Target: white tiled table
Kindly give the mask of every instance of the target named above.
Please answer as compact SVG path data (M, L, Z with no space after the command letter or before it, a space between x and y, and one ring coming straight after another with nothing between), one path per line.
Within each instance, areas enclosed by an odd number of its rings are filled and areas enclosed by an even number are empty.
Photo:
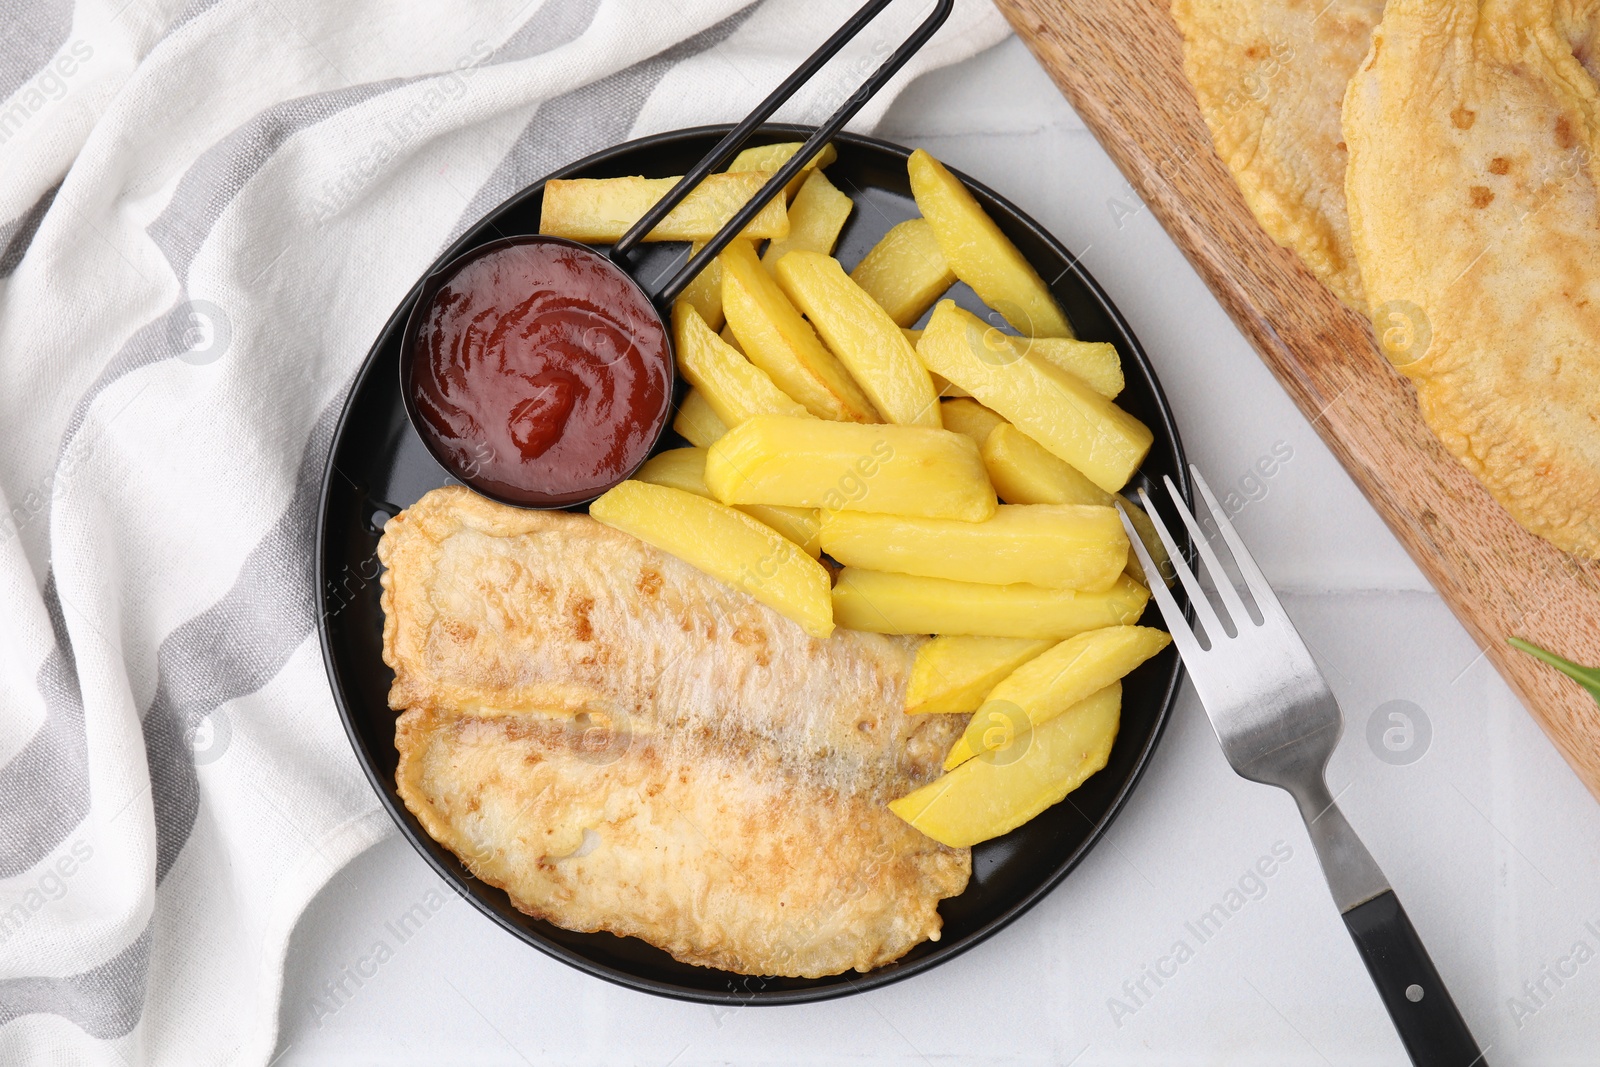
M393 836L354 862L313 901L290 944L278 1064L779 1063L1404 1064L1404 1055L1330 899L1288 796L1240 780L1227 767L1192 692L1187 690L1147 775L1107 838L1049 899L997 937L926 975L867 994L812 1006L720 1010L635 994L574 972L506 935L443 887L406 843ZM1128 318L1159 370L1191 457L1214 484L1251 499L1236 520L1312 646L1346 711L1347 731L1329 771L1333 790L1398 891L1492 1064L1595 1064L1600 1052L1600 811L1374 514L1027 51L1013 39L967 63L924 77L899 99L878 132L898 142L923 146L1011 198L1077 251ZM1366 739L1369 718L1390 701L1406 701L1432 724L1427 750L1411 764L1385 763ZM1275 848L1290 855L1261 884L1245 880L1245 903L1203 943L1189 927ZM401 940L394 922L420 902L428 917ZM1273 452L1291 454L1266 478L1252 472Z

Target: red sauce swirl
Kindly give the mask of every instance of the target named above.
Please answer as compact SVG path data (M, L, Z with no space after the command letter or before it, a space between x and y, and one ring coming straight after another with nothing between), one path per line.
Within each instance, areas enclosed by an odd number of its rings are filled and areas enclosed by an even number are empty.
M571 243L536 239L491 248L460 266L433 295L417 330L410 388L419 427L445 465L465 483L506 501L527 506L560 506L590 498L632 472L646 457L662 429L670 407L672 379L668 339L656 310L630 277L601 254Z

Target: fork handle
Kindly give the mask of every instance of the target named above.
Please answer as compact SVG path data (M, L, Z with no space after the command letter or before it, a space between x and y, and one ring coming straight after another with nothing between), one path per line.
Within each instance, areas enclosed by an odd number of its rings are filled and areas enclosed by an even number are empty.
M1482 1054L1392 888L1342 913L1345 923L1413 1063L1419 1067L1486 1067Z

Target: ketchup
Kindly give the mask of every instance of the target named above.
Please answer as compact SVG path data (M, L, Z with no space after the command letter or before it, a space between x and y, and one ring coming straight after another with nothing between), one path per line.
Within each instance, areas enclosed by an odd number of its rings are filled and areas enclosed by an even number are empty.
M668 338L656 310L631 278L601 254L571 242L535 238L493 245L459 265L420 312L410 386L418 428L443 464L466 483L507 502L527 506L561 506L591 498L632 472L645 458L662 430L670 407L672 376Z

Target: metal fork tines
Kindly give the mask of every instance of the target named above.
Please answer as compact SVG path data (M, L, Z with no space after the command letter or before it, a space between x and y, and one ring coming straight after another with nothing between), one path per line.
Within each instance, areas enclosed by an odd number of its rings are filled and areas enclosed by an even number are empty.
M1201 512L1223 541L1257 611L1251 612L1225 569L1214 544L1169 477L1163 482L1214 585L1218 603L1214 605L1147 493L1137 494L1171 559L1171 566L1201 628L1197 633L1158 569L1121 504L1122 520L1132 548L1150 581L1152 594L1232 768L1244 778L1280 787L1294 796L1337 905L1414 1063L1463 1067L1482 1063L1482 1056L1380 868L1347 821L1325 783L1325 768L1344 727L1340 708L1300 635L1199 471L1190 467L1204 505Z

